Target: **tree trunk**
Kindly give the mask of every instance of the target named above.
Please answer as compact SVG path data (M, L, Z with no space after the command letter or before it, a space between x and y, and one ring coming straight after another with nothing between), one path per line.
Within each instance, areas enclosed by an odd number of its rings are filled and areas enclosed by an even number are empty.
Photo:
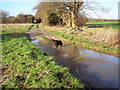
M74 14L75 13L71 12L71 19L70 17L71 21L71 27L74 28L75 28L75 19Z
M70 12L70 26L72 29L72 16Z

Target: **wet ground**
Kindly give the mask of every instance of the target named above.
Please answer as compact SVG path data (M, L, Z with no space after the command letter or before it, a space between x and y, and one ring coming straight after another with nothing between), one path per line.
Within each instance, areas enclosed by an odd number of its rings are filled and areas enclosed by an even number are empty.
M30 31L30 36L34 38L32 41L35 45L39 47L40 49L41 50L46 53L50 56L54 56L54 60L59 64L63 66L65 66L69 68L74 75L82 80L82 82L84 82L88 84L94 88L111 88L109 87L113 88L117 88L118 86L118 71L120 68L120 66L118 62L119 57L111 56L106 54L102 54L97 52L92 51L94 50L90 50L80 47L76 46L75 44L71 44L70 42L63 40L63 47L58 47L56 50L55 45L55 43L51 40L49 39L53 38L56 39L60 39L61 41L61 38L57 38L54 36L47 33L40 28L40 27L38 28L39 32L40 33L34 33L34 26ZM42 34L42 38L41 36Z

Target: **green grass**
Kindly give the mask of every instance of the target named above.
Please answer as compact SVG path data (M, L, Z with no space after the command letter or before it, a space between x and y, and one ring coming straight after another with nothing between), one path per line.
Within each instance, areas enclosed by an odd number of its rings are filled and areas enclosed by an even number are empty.
M90 21L85 24L116 24L114 25L120 24L120 22L114 22L102 21Z
M37 25L36 23L34 27L35 30L33 31L38 32Z
M87 28L101 28L105 27L106 28L111 28L116 31L118 31L118 28L120 28L120 22L114 22L100 21L90 21L85 24L89 27ZM119 29L119 31L120 31L120 30Z
M2 70L3 76L3 83L2 81L3 88L20 88L18 87L27 88L83 88L84 86L80 81L80 80L76 78L71 74L70 73L68 68L60 66L61 65L56 64L52 57L50 57L46 56L43 52L39 50L39 48L34 45L29 39L28 41L28 37L26 33L30 27L32 25L22 25L24 26L18 25L13 25L11 28L11 25L3 25L2 32L2 62L3 66Z
M118 48L114 47L103 47L107 44L109 43L93 43L88 41L90 40L83 40L82 37L79 37L74 30L73 33L68 33L68 32L64 30L65 31L61 31L56 28L58 30L52 30L54 29L49 30L49 29L44 27L44 26L40 24L40 27L44 29L45 31L54 35L60 36L66 39L72 41L70 42L75 43L83 47L97 51L101 52L102 53L112 54L113 55L118 56L119 51Z

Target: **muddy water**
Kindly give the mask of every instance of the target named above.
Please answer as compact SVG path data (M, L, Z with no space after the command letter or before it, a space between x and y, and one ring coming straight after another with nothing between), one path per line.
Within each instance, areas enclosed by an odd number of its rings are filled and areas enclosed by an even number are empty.
M72 44L68 42L63 42L63 44L64 44L62 48L60 47L59 47L56 49L54 45L54 42L48 39L46 39L42 37L37 37L36 40L31 41L35 44L35 45L39 47L40 49L41 50L46 53L50 56L54 56L54 60L59 64L63 66L65 66L69 68L73 73L76 77L80 78L83 82L87 82L88 84L94 88L103 88L107 87L116 88L118 87L118 69L120 69L120 67L118 63L118 59L117 57L104 54L99 53L94 51L85 49L86 48L79 47L74 44Z

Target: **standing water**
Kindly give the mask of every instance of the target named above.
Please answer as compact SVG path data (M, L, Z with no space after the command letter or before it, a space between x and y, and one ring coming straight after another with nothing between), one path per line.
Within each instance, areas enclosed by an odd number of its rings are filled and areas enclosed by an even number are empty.
M106 88L104 87L118 88L118 71L120 68L120 64L119 66L118 60L119 58L117 57L105 54L100 54L102 53L95 52L92 50L88 50L84 48L76 46L75 44L72 44L68 42L63 42L63 47L61 47L55 48L54 43L54 42L48 39L46 39L42 37L37 37L36 40L31 41L35 44L35 45L39 47L40 49L41 50L46 53L50 56L54 56L54 60L59 64L63 66L65 66L69 68L73 73L74 74L84 82L86 82L94 88Z

